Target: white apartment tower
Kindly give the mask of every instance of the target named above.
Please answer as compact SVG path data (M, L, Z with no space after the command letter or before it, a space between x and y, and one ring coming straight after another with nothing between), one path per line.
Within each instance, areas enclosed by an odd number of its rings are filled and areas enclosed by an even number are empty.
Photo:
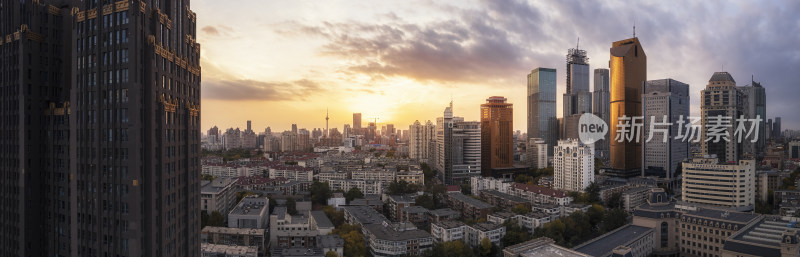
M553 161L554 167L554 188L569 191L584 191L594 180L594 150L592 146L583 144L577 140L559 140L558 145L554 147L554 157Z

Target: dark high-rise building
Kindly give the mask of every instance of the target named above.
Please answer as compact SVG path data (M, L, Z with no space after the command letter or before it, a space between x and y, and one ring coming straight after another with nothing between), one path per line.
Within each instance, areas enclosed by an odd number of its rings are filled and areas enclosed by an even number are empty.
M610 133L612 140L610 140L610 160L611 168L621 172L623 176L638 175L638 171L641 167L641 139L619 141L614 139L617 133L618 118L623 116L632 117L641 117L641 99L642 85L646 80L647 62L645 53L637 37L635 37L613 42L610 51L610 59L609 63L610 71Z
M586 51L575 48L570 48L566 57L567 65L566 92L563 96L563 116L565 119L575 114L592 113L592 95L589 89L589 68L588 59Z
M514 145L513 132L513 105L507 102L506 98L498 96L494 96L487 99L485 103L481 105L481 176L492 176L492 170L499 168L508 168L513 166L513 149Z
M643 127L642 172L642 176L656 176L667 179L675 184L679 164L690 157L689 140L678 138L679 132L686 136L686 129L678 125L668 126L659 124L667 123L676 125L680 119L688 120L690 107L689 85L672 79L663 79L646 81L643 86L642 103Z
M756 156L763 156L766 145L766 93L765 89L760 83L755 81L751 78L751 84L745 86L737 87L737 89L745 95L747 99L746 103L744 107L744 112L747 119L759 119L757 134L754 130L754 135L743 139L743 150L746 155L755 157ZM745 126L748 127L754 126L748 120ZM757 137L756 142L751 141Z
M69 255L74 229L70 207L73 200L69 193L75 192L74 183L70 180L75 170L70 168L70 86L72 64L71 35L72 20L69 7L52 1L1 1L0 6L0 184L0 256L46 256Z
M775 138L780 138L782 137L781 124L781 117L775 117L773 124L772 131L774 139Z
M594 115L599 117L609 124L610 105L609 84L609 69L594 69L594 83L593 100L592 102L593 106L592 110ZM604 139L599 141L595 142L595 154L597 158L608 158L609 142L610 135L607 133Z
M533 138L541 138L547 144L548 154L552 155L553 149L558 139L559 124L556 115L556 70L549 68L537 68L527 75L527 85L528 97L527 102L528 106L527 119L527 133L528 139Z
M200 256L199 184L200 120L200 47L195 40L196 15L190 10L189 1L41 1L3 1L0 10L0 35L7 35L0 46L0 88L3 92L0 97L0 129L3 135L0 139L0 189L0 256Z

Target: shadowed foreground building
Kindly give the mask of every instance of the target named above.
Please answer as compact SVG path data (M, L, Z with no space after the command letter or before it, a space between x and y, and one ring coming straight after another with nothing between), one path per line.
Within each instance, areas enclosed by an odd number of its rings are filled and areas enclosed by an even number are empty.
M200 256L199 179L200 69L199 65L200 45L195 42L196 14L190 10L189 1L3 1L0 11L0 34L4 37L0 49L0 102L0 160L0 189L0 256Z

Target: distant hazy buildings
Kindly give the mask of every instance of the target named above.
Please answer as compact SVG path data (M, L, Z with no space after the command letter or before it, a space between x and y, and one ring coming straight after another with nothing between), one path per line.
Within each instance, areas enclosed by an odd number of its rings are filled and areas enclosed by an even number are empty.
M687 134L685 127L676 123L681 119L688 120L690 107L689 98L689 85L672 79L650 80L644 83L642 98L643 131L642 176L649 176L654 175L662 178L673 179L676 175L679 164L689 157L689 140L676 138L681 130L681 134ZM660 125L665 123L674 125ZM649 137L652 132L652 138Z
M535 68L527 77L527 102L528 106L527 115L527 134L528 138L542 138L548 146L548 155L552 155L552 147L555 146L558 138L558 121L556 117L556 94L557 90L556 85L556 69L546 68Z
M741 160L734 164L718 164L717 158L696 158L691 161L683 163L683 181L682 185L683 201L690 203L705 204L732 208L745 211L752 210L755 203L755 162L752 160Z
M525 159L529 167L539 169L546 168L548 163L547 145L543 139L537 138L530 138L527 143Z
M641 92L642 85L647 78L647 57L637 37L613 42L610 51L610 59L609 63L610 71L610 134L612 138L610 142L610 160L611 168L619 171L626 176L639 174L637 170L641 169L641 142L637 140L619 142L612 137L617 134L618 118L623 116L630 117L636 117L641 116Z
M484 176L491 176L493 169L512 167L513 163L514 148L513 127L513 105L507 102L506 98L498 96L492 96L485 101L487 102L481 105L481 121L480 125L481 133L481 174Z
M592 110L593 114L603 119L608 124L612 124L609 119L610 111L609 73L609 69L594 69L594 85L593 98L592 102L593 106ZM608 158L609 144L610 133L607 133L604 140L597 141L595 144L596 157L601 158Z
M585 145L576 140L560 140L554 148L554 157L553 161L554 171L554 188L569 191L582 191L594 181L594 151L591 146Z
M745 114L744 109L746 105L747 98L741 91L737 90L736 83L732 76L727 72L715 72L710 79L706 87L701 93L702 136L701 145L701 151L705 154L712 155L716 155L721 163L732 162L737 162L742 156L743 144L734 138L734 131L736 128L736 119ZM715 136L723 134L727 136ZM714 131L718 129L721 131Z
M481 171L481 133L480 122L474 121L464 121L463 117L453 117L452 102L445 110L442 117L437 118L436 129L436 141L433 156L434 167L438 172L440 177L445 184L459 184L468 180L473 176L479 176Z

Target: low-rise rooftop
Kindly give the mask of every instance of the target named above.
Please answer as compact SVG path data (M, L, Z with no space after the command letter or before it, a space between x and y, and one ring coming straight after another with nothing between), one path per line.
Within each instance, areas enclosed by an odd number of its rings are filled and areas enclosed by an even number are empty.
M618 246L626 246L632 242L637 240L648 233L652 233L652 228L634 225L627 225L607 233L580 245L572 249L592 256L607 256Z

